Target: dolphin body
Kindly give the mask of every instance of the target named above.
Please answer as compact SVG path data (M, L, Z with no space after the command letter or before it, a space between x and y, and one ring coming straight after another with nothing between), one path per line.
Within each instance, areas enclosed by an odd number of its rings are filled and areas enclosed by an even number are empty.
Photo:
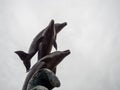
M51 52L52 46L53 45L57 51L57 45L56 41L57 33L59 33L62 29L62 28L66 26L68 24L65 22L63 23L56 23L55 26L55 33L53 35L49 33L52 33L50 32L46 32L44 29L40 34L40 36L45 36L44 37L44 38L42 42L42 43L39 44L38 56L38 60L39 60L43 57L47 55ZM43 34L44 35L42 35L42 34ZM50 36L51 35L53 36ZM50 37L51 37L51 38L50 39Z
M25 80L22 90L29 90L27 89L28 85L28 84L33 75L37 72L43 68L46 68L52 70L55 68L56 68L56 67L66 56L70 54L70 50L66 50L64 51L56 51L48 55L47 55L39 60L30 70Z
M47 54L45 55L49 54L47 53L51 51L51 47L52 47L54 41L54 46L57 50L57 45L55 39L56 41L56 33L58 33L63 27L67 25L67 23L66 22L62 23L58 23L54 24L54 20L51 20L50 24L43 30L39 33L37 35L33 40L30 46L28 53L26 53L23 51L15 51L15 52L20 58L23 62L23 63L26 68L26 72L28 72L30 68L31 64L31 62L30 62L32 57L35 55L38 50L38 49L41 44L40 44L41 42L43 46L44 45L47 47L49 47L48 52L46 48L46 50ZM43 50L43 49L40 50L41 56L39 53L39 59L43 57L45 54L41 54L45 52L41 50ZM51 39L52 41L52 43L51 41L52 45L50 43L50 45L47 43L46 43L46 42L45 39ZM45 43L47 44L44 44L42 43Z

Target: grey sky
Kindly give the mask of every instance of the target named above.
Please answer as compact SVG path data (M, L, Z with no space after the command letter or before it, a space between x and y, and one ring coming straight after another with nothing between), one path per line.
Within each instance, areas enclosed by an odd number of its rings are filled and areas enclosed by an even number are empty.
M21 90L24 80L26 76L25 69L22 63L19 58L14 52L16 50L22 50L27 51L32 40L36 34L46 27L51 19L54 19L56 23L68 21L68 25L61 31L57 37L58 50L63 50L70 49L72 54L65 58L63 62L58 66L57 71L57 75L61 82L61 88L56 88L53 90L120 90L120 50L120 29L119 31L120 25L120 0L0 0L0 56L0 90ZM35 56L32 60L32 63L35 63L37 59Z

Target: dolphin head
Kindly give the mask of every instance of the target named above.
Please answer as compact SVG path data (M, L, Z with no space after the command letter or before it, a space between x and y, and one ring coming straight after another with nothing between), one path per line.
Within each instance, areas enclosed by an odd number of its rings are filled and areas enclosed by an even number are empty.
M56 51L52 53L48 56L48 59L44 60L43 60L46 64L47 68L51 69L51 70L55 68L66 56L70 54L70 50L66 50L64 51Z
M60 32L67 24L67 22L63 22L65 23L56 23L55 26L56 33Z
M66 50L64 51L57 51L52 53L51 56L53 59L57 59L58 60L63 59L68 55L70 54L70 50Z

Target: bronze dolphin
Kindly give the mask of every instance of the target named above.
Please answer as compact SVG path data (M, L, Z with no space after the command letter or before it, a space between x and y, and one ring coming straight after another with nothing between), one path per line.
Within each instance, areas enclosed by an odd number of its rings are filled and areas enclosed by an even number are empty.
M51 70L53 70L55 67L56 69L56 67L66 56L70 54L70 50L66 50L64 51L56 51L48 55L47 55L39 60L30 70L25 80L22 90L27 90L27 86L29 82L29 81L35 73L39 71L39 70L43 68L47 68Z
M62 28L66 26L68 24L65 22L63 23L56 23L55 25L55 29L56 33L55 34L55 38L51 38L46 35L42 35L45 37L43 41L41 41L43 42L39 44L38 56L38 60L39 60L43 57L49 54L52 48L52 46L53 44L57 51L57 46L56 41L57 33L59 33L62 29ZM56 73L56 68L54 68L53 72ZM47 42L47 43L46 44L46 42Z
M50 32L50 30L53 31L54 29L53 28L55 27L54 35L55 34L54 36L53 34L54 38L54 41L53 39L54 43L54 46L57 50L57 46L55 40L56 36L55 32L56 31L57 34L63 27L67 25L67 23L66 22L62 23L58 23L54 24L54 20L51 20L50 24L43 30L39 33L38 34L33 40L29 49L28 53L26 53L23 51L15 51L15 52L20 58L23 62L26 68L26 72L28 72L30 68L31 64L30 62L31 58L35 55L38 50L38 48L40 45L38 44L45 42L46 42L45 39L43 41L44 35L46 38L46 33L45 35L46 31L48 31L48 28ZM40 54L38 55L39 59L46 55L46 54L43 54L46 52L42 51L44 49L38 51L41 51L37 54ZM49 48L47 52L47 48L46 50L47 54L50 52L52 45L51 47L51 43L49 46L50 50ZM46 44L46 47L49 47L47 45L49 44ZM42 45L43 47L43 44Z
M43 57L47 55L51 52L52 46L53 45L57 51L57 46L56 41L57 33L59 33L62 29L62 28L66 26L68 24L65 22L63 23L56 23L55 26L55 30L53 34L51 31L45 31L45 30L40 34L44 34L41 36L45 36L44 37L43 41L39 44L38 56L38 60L39 60ZM51 33L52 33L52 34L51 35Z
M30 46L28 53L26 53L23 51L15 51L16 55L17 53L18 55L21 59L22 60L24 65L25 65L26 69L26 72L28 72L31 65L30 61L31 59L35 54L38 50L39 43L41 43L41 41L42 41L44 37L39 35L39 33L33 40ZM52 32L54 28L54 22L52 19L51 21L47 28L46 27L46 31L48 29L50 29Z

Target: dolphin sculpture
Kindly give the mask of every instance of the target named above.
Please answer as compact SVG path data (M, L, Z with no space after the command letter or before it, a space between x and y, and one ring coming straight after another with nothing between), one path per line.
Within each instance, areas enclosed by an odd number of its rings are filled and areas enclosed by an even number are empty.
M68 24L65 22L63 23L56 23L55 26L55 32L56 30L55 38L53 38L53 39L47 36L48 35L42 35L45 37L43 41L41 41L43 42L39 44L38 56L38 60L39 60L43 57L49 54L52 48L52 44L56 49L57 51L56 37L57 33L59 33L62 29L62 28L66 26ZM53 72L56 73L56 68L54 68ZM46 43L47 41L47 45Z
M23 62L23 64L24 64L26 68L26 72L28 72L31 65L30 60L31 62L31 59L35 54L38 50L39 43L41 43L41 41L42 41L44 36L40 36L39 33L33 40L30 46L28 53L26 53L23 51L15 51L16 55L17 53L18 55ZM52 19L50 23L45 30L47 31L47 30L51 31L49 30L53 31L54 27L54 22Z
M22 90L27 90L27 87L29 82L33 75L41 69L43 68L47 68L51 70L53 70L55 67L56 69L56 67L66 56L70 54L70 50L66 50L64 51L56 51L48 55L47 55L39 60L30 70L25 80Z
M51 52L52 46L54 46L57 51L57 46L56 41L57 33L59 33L62 29L62 28L66 26L68 24L65 22L63 23L56 23L55 26L55 30L53 36L51 33L53 32L49 31L51 32L47 31L47 33L45 30L41 32L41 35L40 36L44 36L44 38L42 42L42 43L39 44L38 56L38 60L39 60L43 57L47 55ZM42 35L42 34L43 34L44 35Z
M51 20L50 24L43 30L39 33L38 34L33 40L30 46L28 53L26 53L23 51L15 51L15 52L20 58L23 62L23 63L26 68L26 72L28 72L30 68L31 64L30 62L31 58L35 55L38 50L39 45L40 46L41 45L43 46L46 41L45 42L46 35L48 39L49 37L46 33L48 32L50 36L50 32L51 33L54 35L49 38L52 39L52 44L54 41L54 46L57 50L57 45L55 41L56 39L56 33L58 33L63 27L67 25L67 23L66 22L62 23L56 23L54 26L54 20ZM46 49L47 54L43 54L46 52L42 50L44 50L44 49L40 49L39 51L41 52L37 53L40 55L38 55L39 59L48 54L51 50L51 46L52 48L51 44L49 45L50 44L45 44L46 47L49 47L48 52L46 48L45 51ZM53 30L54 33L52 33ZM55 30L54 28L55 26ZM43 39L44 37L44 41ZM40 44L41 42L42 44ZM47 46L48 45L50 46Z

